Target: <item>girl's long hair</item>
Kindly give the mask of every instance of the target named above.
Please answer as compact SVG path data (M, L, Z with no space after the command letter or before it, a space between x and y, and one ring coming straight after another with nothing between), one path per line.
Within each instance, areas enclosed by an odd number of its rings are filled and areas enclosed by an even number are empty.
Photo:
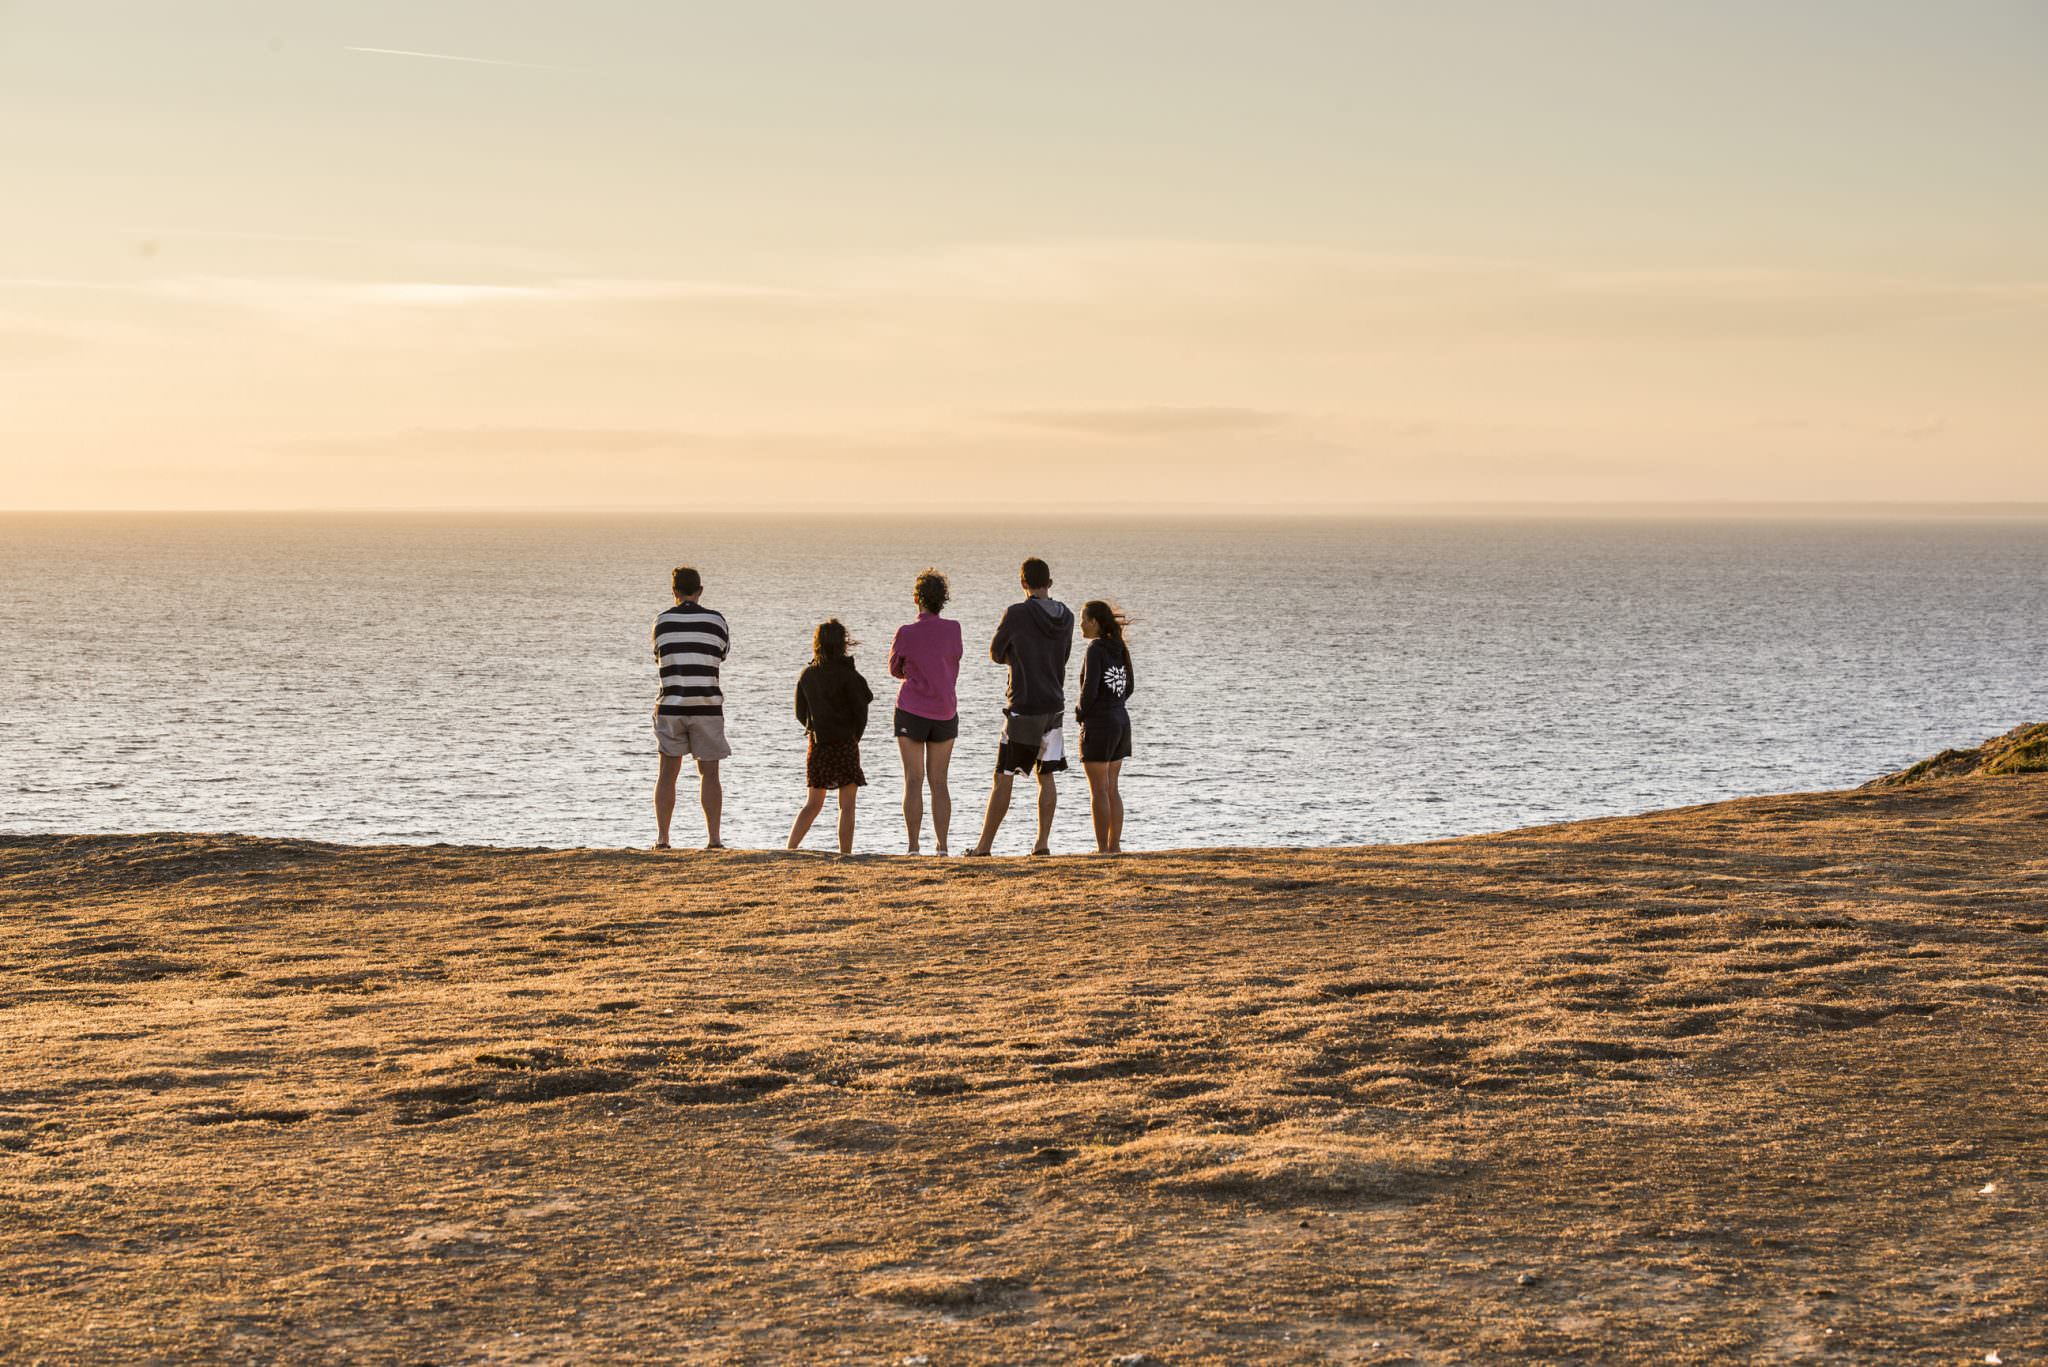
M844 625L836 617L821 623L814 632L813 649L813 664L822 665L834 660L844 660L859 643L850 638Z
M1091 600L1084 604L1082 611L1083 617L1097 623L1100 631L1100 638L1112 642L1120 653L1126 669L1132 668L1129 648L1122 631L1129 623L1128 617L1112 604L1102 600Z

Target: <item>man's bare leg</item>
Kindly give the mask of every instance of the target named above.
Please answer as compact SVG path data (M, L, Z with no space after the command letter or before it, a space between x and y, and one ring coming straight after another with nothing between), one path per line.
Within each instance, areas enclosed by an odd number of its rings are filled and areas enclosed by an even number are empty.
M931 793L931 807L936 850L942 856L948 852L951 805L948 777L950 760L955 741L932 742L926 747L927 771Z
M991 853L992 843L1009 808L1014 775L1000 772L995 775L979 842L966 852L973 856L985 856Z
M857 795L859 790L858 785L845 785L838 790L839 812L838 830L839 850L842 855L850 855L853 851Z
M720 824L722 812L722 784L720 779L719 760L699 760L700 796L707 833L707 849L724 849L720 839Z
M903 767L904 783L902 810L908 837L907 853L919 854L923 818L923 790L925 779L924 744L900 735L897 740ZM942 835L939 842L942 849L944 843Z
M672 756L664 753L659 755L658 776L654 799L654 806L658 830L656 849L670 848L670 831L676 796L677 780L682 761L682 756Z
M1032 852L1035 856L1050 854L1049 842L1057 801L1057 790L1052 772L1040 772L1038 776L1039 786L1038 817L1038 840Z

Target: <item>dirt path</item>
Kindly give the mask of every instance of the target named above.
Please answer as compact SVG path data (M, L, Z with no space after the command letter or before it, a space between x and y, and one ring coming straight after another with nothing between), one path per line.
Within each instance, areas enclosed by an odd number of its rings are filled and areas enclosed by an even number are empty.
M1167 1363L1827 1360L1831 1362L2048 1362L2048 776L2029 775L1738 803L1417 847L988 862L330 847L226 837L0 837L0 1360L1099 1362L1145 1352Z

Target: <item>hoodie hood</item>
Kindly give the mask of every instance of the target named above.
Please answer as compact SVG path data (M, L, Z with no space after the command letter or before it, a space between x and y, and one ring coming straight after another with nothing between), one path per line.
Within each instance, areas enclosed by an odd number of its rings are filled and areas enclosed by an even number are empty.
M1071 630L1072 613L1064 603L1048 598L1028 598L1026 602L1032 610L1024 615L1044 636L1050 638L1062 636Z

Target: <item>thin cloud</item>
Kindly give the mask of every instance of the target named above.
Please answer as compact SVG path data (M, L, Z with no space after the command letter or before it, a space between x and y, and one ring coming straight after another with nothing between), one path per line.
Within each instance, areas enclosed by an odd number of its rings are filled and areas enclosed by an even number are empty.
M168 275L99 280L55 277L0 277L0 296L12 292L73 292L86 295L124 296L234 309L307 322L412 310L453 310L482 307L550 307L675 304L727 309L814 307L818 297L800 290L737 281L584 277L557 277L514 282L413 279L354 279L308 276L212 275Z
M348 52L460 63L555 71L567 71L573 69L554 65L441 53L366 46L345 45L343 50Z
M490 426L470 428L420 428L395 435L392 445L447 453L560 455L574 453L597 454L628 454L699 447L719 440L715 435L691 430L526 426Z
M1072 409L1036 409L1012 411L994 415L1006 424L1070 433L1109 437L1145 437L1221 433L1269 429L1286 424L1289 414L1252 408L1219 406L1185 406Z
M471 427L419 427L376 435L300 439L281 444L280 449L306 454L357 459L432 457L482 460L487 463L510 458L582 456L627 456L697 450L731 438L696 430L577 427L536 425L484 425Z

